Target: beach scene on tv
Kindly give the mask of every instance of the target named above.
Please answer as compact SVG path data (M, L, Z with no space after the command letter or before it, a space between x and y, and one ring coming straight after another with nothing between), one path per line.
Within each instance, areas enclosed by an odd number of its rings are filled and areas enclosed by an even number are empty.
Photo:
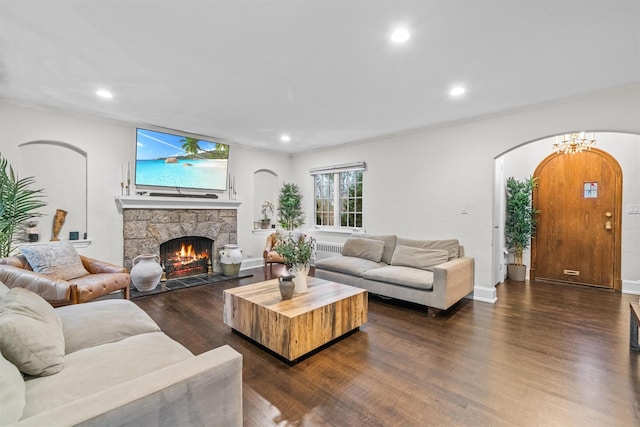
M138 128L137 133L137 139L135 181L136 186L155 186L209 190L226 190L226 185L229 150L229 145L189 137L148 130Z

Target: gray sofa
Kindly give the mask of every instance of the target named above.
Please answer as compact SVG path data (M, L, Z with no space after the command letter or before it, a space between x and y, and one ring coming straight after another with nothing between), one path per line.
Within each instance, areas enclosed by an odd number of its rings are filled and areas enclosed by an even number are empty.
M362 234L353 235L344 243L341 255L320 259L315 262L315 277L338 282L366 289L371 293L445 310L474 290L474 259L464 255L464 249L456 239L438 240L416 240L400 238L394 235L379 236Z
M164 334L150 317L133 303L122 299L103 300L53 309L44 299L22 288L11 289L0 283L0 417L0 425L61 426L79 425L88 426L177 426L190 425L213 426L242 426L242 355L226 345L195 356L184 347Z

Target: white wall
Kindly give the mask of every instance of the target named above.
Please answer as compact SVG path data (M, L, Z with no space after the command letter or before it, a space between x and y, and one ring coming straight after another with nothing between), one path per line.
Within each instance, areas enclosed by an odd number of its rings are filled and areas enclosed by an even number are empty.
M394 233L404 237L427 238L457 237L465 247L465 252L476 259L476 269L474 298L484 301L494 301L496 296L492 274L493 258L492 253L493 235L494 159L513 148L539 139L573 130L605 131L609 130L640 134L640 86L636 85L564 101L529 107L508 113L484 117L469 121L425 129L414 132L300 154L294 156L295 179L304 192L307 218L313 218L313 182L309 174L311 168L354 161L365 161L369 167L365 175L365 227L369 233ZM631 281L640 279L637 273L629 272Z
M122 215L116 210L115 197L120 194L121 166L135 160L136 124L117 122L63 111L20 104L0 99L0 152L21 176L26 176L20 168L28 161L22 158L19 145L33 141L54 141L72 145L87 153L88 189L88 237L93 241L89 247L77 249L81 254L122 265L123 258ZM278 153L251 149L230 143L230 173L235 176L238 200L243 202L238 210L238 242L245 252L245 257L261 258L266 235L253 232L254 212L253 180L255 170L270 169L286 180L291 180L290 169L290 156ZM71 205L75 197L73 187L66 192L66 198L52 200L46 189L49 182L41 179L37 181L35 187L44 189L49 196L47 200L51 208ZM48 162L57 163L57 174L70 175L75 165L51 157ZM43 219L40 225L45 241L50 237L51 219ZM66 223L59 237L67 238L71 225ZM226 192L219 197L228 198Z
M394 233L401 236L430 239L456 237L465 245L466 253L476 259L475 299L494 302L496 296L491 267L498 262L492 255L493 234L494 160L514 147L571 130L616 131L640 134L640 84L597 94L451 124L292 156L244 147L230 143L230 172L236 177L237 197L244 202L238 211L238 242L245 252L245 258L260 264L266 233L252 230L255 214L253 184L254 171L267 168L277 174L279 183L293 181L301 187L308 227L313 220L313 182L309 173L310 168L356 161L367 161L368 169L365 176L365 228L370 233ZM18 144L36 140L53 140L71 144L87 152L89 176L88 191L88 230L94 244L80 251L84 254L116 263L122 263L122 218L115 206L114 197L120 193L120 165L135 159L135 125L92 118L87 116L0 101L0 152L14 164L21 164ZM638 273L625 268L623 280L640 282ZM623 261L626 266L632 261L628 246L623 246ZM637 237L638 228L626 220L631 228L624 232ZM73 166L60 164L60 173ZM322 236L322 240L336 239L336 236Z

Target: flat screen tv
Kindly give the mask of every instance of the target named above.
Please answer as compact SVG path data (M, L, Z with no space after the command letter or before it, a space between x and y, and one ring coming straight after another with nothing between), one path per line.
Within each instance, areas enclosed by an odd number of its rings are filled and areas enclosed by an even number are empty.
M157 187L214 191L225 191L227 184L229 149L229 145L190 137L145 129L137 128L137 134L135 176L135 187Z

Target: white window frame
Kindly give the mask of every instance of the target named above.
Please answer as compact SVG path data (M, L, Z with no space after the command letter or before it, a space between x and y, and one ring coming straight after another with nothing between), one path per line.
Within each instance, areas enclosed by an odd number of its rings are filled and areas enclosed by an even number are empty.
M362 184L362 196L364 196L364 172L366 171L366 162L355 162L353 163L337 165L312 169L310 173L313 177L314 181L313 185L314 191L314 224L315 228L323 232L348 233L355 231L364 231L364 222L365 214L363 205L360 213L362 216L362 223L360 227L350 226L344 226L340 225L342 212L340 194L340 173L345 172L363 171ZM316 179L316 175L324 175L333 174L333 225L320 225L316 224L317 218ZM364 197L362 197L362 201L364 204Z

